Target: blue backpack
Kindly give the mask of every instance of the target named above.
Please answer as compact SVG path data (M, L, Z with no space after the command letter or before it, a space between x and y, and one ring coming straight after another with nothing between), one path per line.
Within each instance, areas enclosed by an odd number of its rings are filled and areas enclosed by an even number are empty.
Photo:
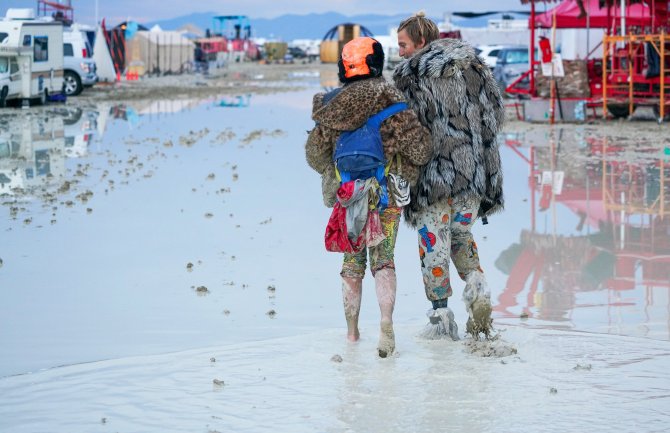
M391 116L408 108L406 103L400 102L393 104L368 118L365 124L355 130L342 132L337 142L333 159L335 163L336 173L341 184L350 181L360 179L376 178L381 188L379 208L384 209L388 204L388 195L386 181L386 176L388 171L380 133L380 127L383 121Z

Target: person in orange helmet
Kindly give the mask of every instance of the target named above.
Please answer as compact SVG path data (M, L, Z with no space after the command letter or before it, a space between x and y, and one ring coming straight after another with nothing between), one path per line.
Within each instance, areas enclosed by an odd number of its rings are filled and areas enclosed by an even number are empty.
M384 54L380 43L371 37L359 37L344 45L338 65L340 81L345 85L327 93L319 93L314 96L312 115L316 125L309 133L306 145L306 156L308 164L321 175L324 204L328 207L347 206L342 197L347 187L368 187L378 195L385 195L383 184L393 176L400 175L411 185L416 181L420 166L426 162L431 152L428 131L421 125L413 111L407 108L399 91L382 77ZM378 217L384 239L372 246L369 239L359 250L345 252L341 271L343 300L348 339L353 342L359 339L358 323L362 292L362 281L365 274L368 255L381 315L378 355L386 358L395 352L395 340L392 317L396 295L396 278L394 258L395 243L403 201L401 191L394 190L395 184L387 182L386 204L370 191L363 202L368 220L362 219L368 227L372 217ZM346 177L335 167L334 156L341 139L353 133L394 106L401 106L399 111L379 123L378 129L385 165L383 178L355 176ZM345 212L354 212L353 206L349 206ZM344 243L348 244L345 233Z

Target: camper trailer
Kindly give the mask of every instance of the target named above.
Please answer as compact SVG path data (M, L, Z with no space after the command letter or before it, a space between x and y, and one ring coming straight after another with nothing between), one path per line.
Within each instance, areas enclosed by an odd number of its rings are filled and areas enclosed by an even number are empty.
M28 102L32 100L45 103L49 95L61 93L63 86L63 27L61 23L34 19L34 12L30 9L9 9L5 18L0 20L0 107L4 106L7 100L20 99Z

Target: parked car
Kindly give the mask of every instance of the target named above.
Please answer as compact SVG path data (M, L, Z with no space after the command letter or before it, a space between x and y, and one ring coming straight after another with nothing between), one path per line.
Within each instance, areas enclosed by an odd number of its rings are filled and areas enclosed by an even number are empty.
M296 46L289 46L288 49L288 53L295 59L302 59L307 57L307 55L305 51L301 48Z
M500 49L498 55L495 66L493 70L493 76L499 84L502 91L519 78L523 74L528 71L529 65L529 51L527 46L509 46ZM520 83L522 87L529 85L529 78L527 77Z
M95 61L92 58L92 49L85 33L77 30L63 31L63 52L64 60L63 64L64 74L64 92L69 96L75 96L81 93L84 87L89 87L94 85L98 80Z
M489 67L492 71L495 68L497 61L498 54L501 49L506 47L503 45L480 45L475 48L476 53L480 56Z

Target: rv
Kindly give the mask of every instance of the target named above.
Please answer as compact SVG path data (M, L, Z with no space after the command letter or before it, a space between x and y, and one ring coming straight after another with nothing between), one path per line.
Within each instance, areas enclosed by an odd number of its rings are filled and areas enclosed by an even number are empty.
M25 101L37 100L42 103L46 102L49 95L62 93L63 83L63 25L58 22L42 20L36 20L32 9L9 9L5 18L0 20L0 107L5 106L7 100L18 99Z

